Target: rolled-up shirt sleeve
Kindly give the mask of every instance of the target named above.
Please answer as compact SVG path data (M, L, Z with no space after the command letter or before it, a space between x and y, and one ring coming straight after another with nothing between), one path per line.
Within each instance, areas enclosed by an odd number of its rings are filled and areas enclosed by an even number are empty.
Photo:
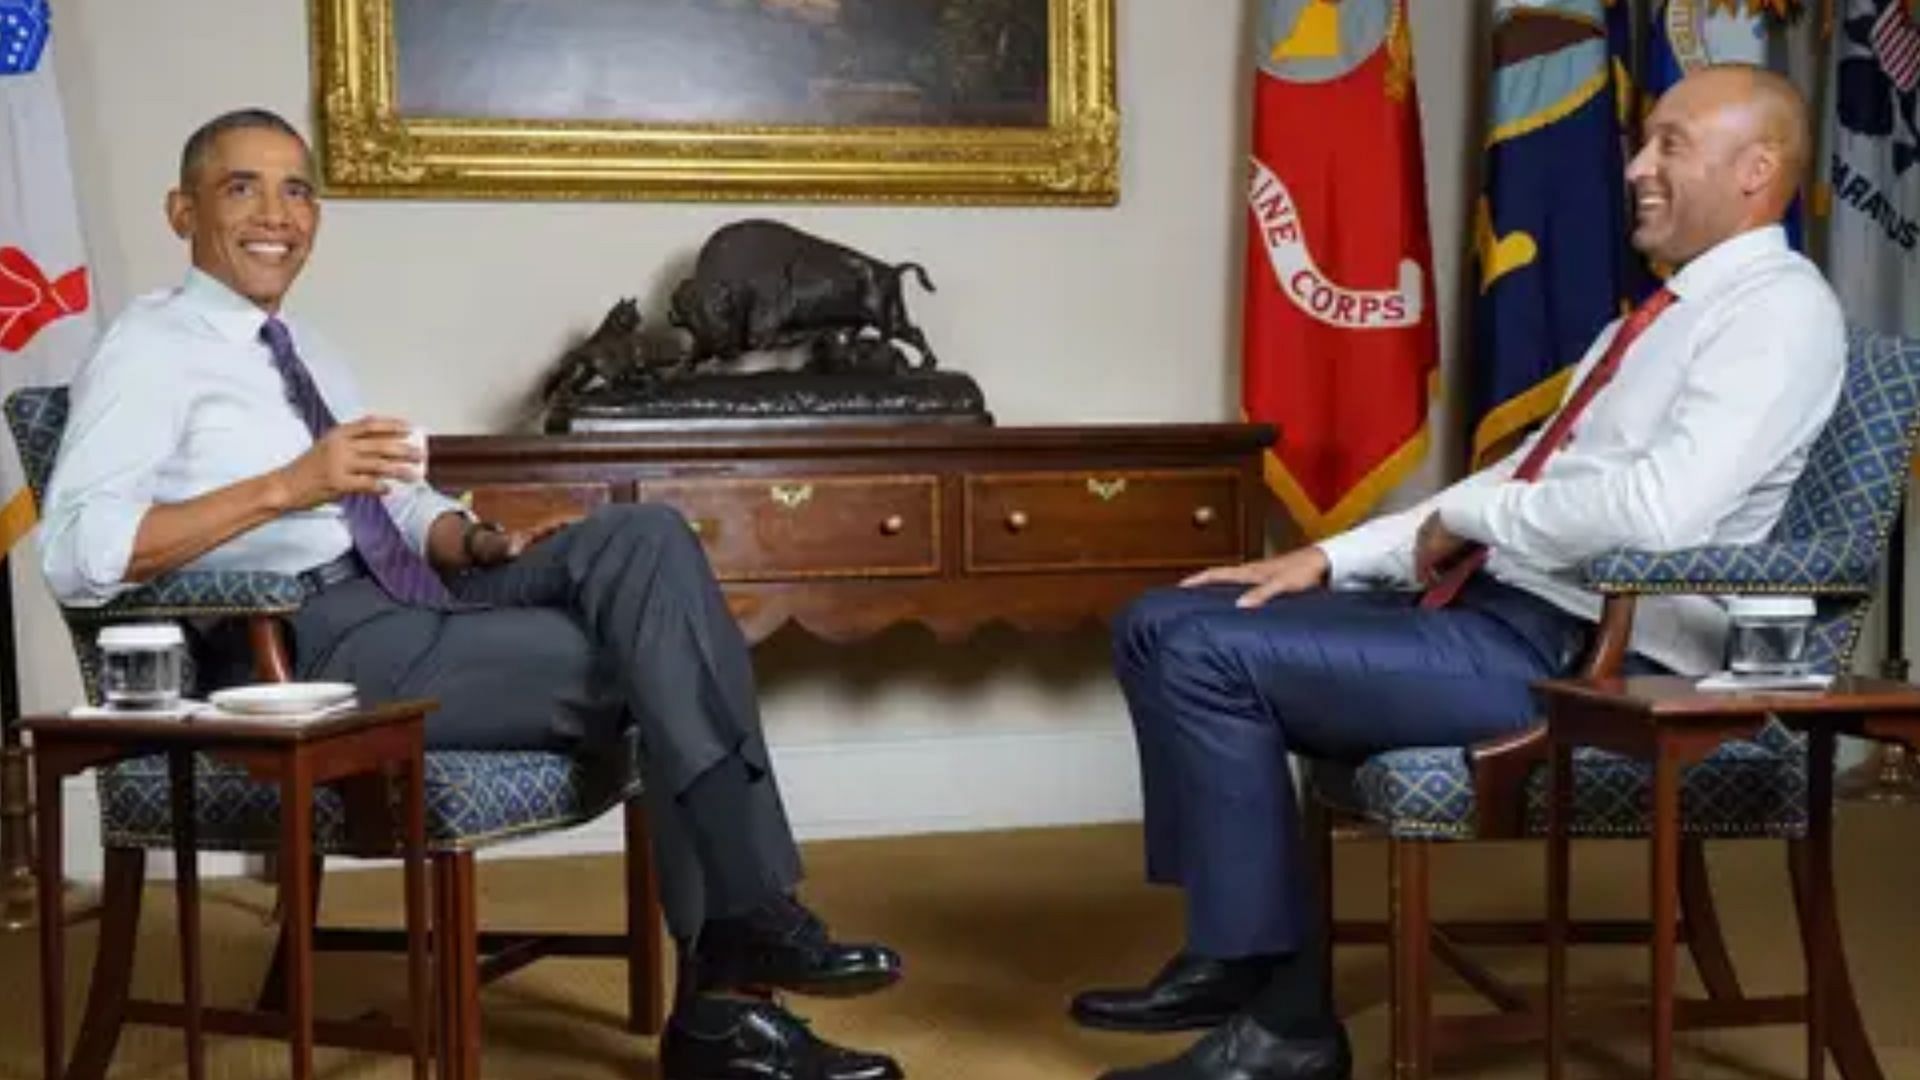
M467 507L461 502L449 497L422 481L412 483L391 485L384 498L385 505L408 542L424 557L427 553L427 540L433 523L445 514L451 513L471 517Z
M41 564L54 594L64 605L99 606L133 585L125 577L141 522L153 503L158 472L172 456L185 428L188 402L178 379L170 377L163 358L126 348L111 331L81 370L71 388L70 412L40 522Z

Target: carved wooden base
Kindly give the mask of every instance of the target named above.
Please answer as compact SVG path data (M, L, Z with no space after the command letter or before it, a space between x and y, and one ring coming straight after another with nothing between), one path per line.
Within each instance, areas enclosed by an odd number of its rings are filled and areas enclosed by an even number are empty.
M1875 745L1868 759L1842 775L1836 783L1836 794L1840 799L1890 804L1920 804L1920 763L1913 752L1904 746L1890 743Z

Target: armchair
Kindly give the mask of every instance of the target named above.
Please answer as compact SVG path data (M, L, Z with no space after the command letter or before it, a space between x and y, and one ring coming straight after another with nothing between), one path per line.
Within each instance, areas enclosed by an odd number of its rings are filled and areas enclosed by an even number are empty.
M663 1029L666 1002L658 895L636 761L631 748L623 760L585 760L554 753L438 751L427 754L426 817L433 886L439 1075L463 1079L479 1075L479 987L549 955L619 957L629 965L629 1028L650 1035ZM179 1007L129 998L147 850L170 846L170 810L164 757L120 763L99 772L101 831L105 852L101 936L79 1040L68 1076L78 1080L103 1078L125 1023L179 1025ZM483 848L584 823L617 805L625 809L627 924L622 934L480 933L477 920L476 853ZM164 619L186 623L192 648L189 681L197 694L219 687L221 679L205 660L207 635L231 633L244 624L255 680L286 681L292 671L280 618L298 609L306 594L296 579L274 573L173 572L95 609L63 608L90 699L98 701L99 658L93 640L100 625L131 620ZM202 851L271 852L277 845L279 794L236 768L202 759L196 763L197 825ZM5 401L6 416L35 498L43 498L68 413L67 390L53 387L18 390ZM381 858L393 853L384 836L364 836L349 793L325 789L315 801L315 904L325 856ZM234 1034L271 1034L278 1011L283 939L254 1011L208 1010L206 1029ZM315 1040L322 1044L405 1053L405 1033L388 1025L357 1022L317 1024ZM316 928L316 951L403 951L405 934L394 929Z
M1426 1078L1436 1055L1487 1043L1531 1041L1545 1036L1537 997L1496 977L1461 950L1471 944L1529 944L1544 941L1543 924L1509 922L1435 923L1430 909L1430 855L1436 843L1539 838L1546 825L1545 741L1538 728L1477 746L1406 749L1377 755L1354 768L1321 763L1311 770L1307 831L1321 865L1322 909L1332 919L1331 862L1335 831L1384 838L1389 848L1390 918L1386 926L1333 922L1329 940L1343 943L1387 941L1390 948L1393 1076ZM1849 334L1847 370L1841 398L1768 541L1744 547L1704 547L1662 554L1621 550L1593 560L1582 569L1588 586L1606 597L1602 622L1583 670L1589 675L1618 674L1627 651L1636 596L1657 593L1810 594L1818 598L1810 659L1821 672L1848 670L1870 604L1873 583L1904 494L1920 408L1920 342L1855 330ZM1753 997L1743 992L1719 927L1703 850L1707 839L1785 839L1801 935L1835 961L1830 1021L1834 1057L1847 1080L1878 1080L1882 1075L1860 1019L1834 920L1809 925L1805 900L1814 884L1802 847L1807 821L1807 764L1803 739L1772 725L1751 740L1732 742L1682 774L1681 937L1688 945L1713 1008L1689 1014L1683 1027L1800 1023L1807 1007L1805 996ZM1648 835L1649 767L1605 752L1584 749L1575 755L1573 834L1589 838L1636 838ZM1492 1014L1435 1018L1430 1008L1435 957L1496 1007ZM1568 937L1573 944L1645 943L1646 922L1574 922Z

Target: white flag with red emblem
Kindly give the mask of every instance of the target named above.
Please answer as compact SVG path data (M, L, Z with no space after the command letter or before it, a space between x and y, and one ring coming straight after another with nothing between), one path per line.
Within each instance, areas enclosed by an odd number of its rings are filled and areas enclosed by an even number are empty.
M0 399L23 387L66 383L90 347L97 329L79 221L66 132L48 43L51 17L47 0L0 3ZM11 438L0 438L0 556L8 552L32 527L36 515Z
M1907 0L1836 0L1821 167L1813 203L1827 224L1826 268L1850 320L1874 330L1920 337L1920 20Z

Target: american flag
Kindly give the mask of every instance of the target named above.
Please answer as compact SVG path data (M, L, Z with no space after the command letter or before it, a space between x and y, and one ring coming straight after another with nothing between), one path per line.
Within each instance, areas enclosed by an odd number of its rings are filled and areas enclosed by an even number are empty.
M1871 44L1882 68L1901 92L1910 92L1920 85L1920 28L1901 0L1890 0L1872 28Z
M50 19L50 0L0 0L0 76L17 75L32 71L37 65L47 37Z

